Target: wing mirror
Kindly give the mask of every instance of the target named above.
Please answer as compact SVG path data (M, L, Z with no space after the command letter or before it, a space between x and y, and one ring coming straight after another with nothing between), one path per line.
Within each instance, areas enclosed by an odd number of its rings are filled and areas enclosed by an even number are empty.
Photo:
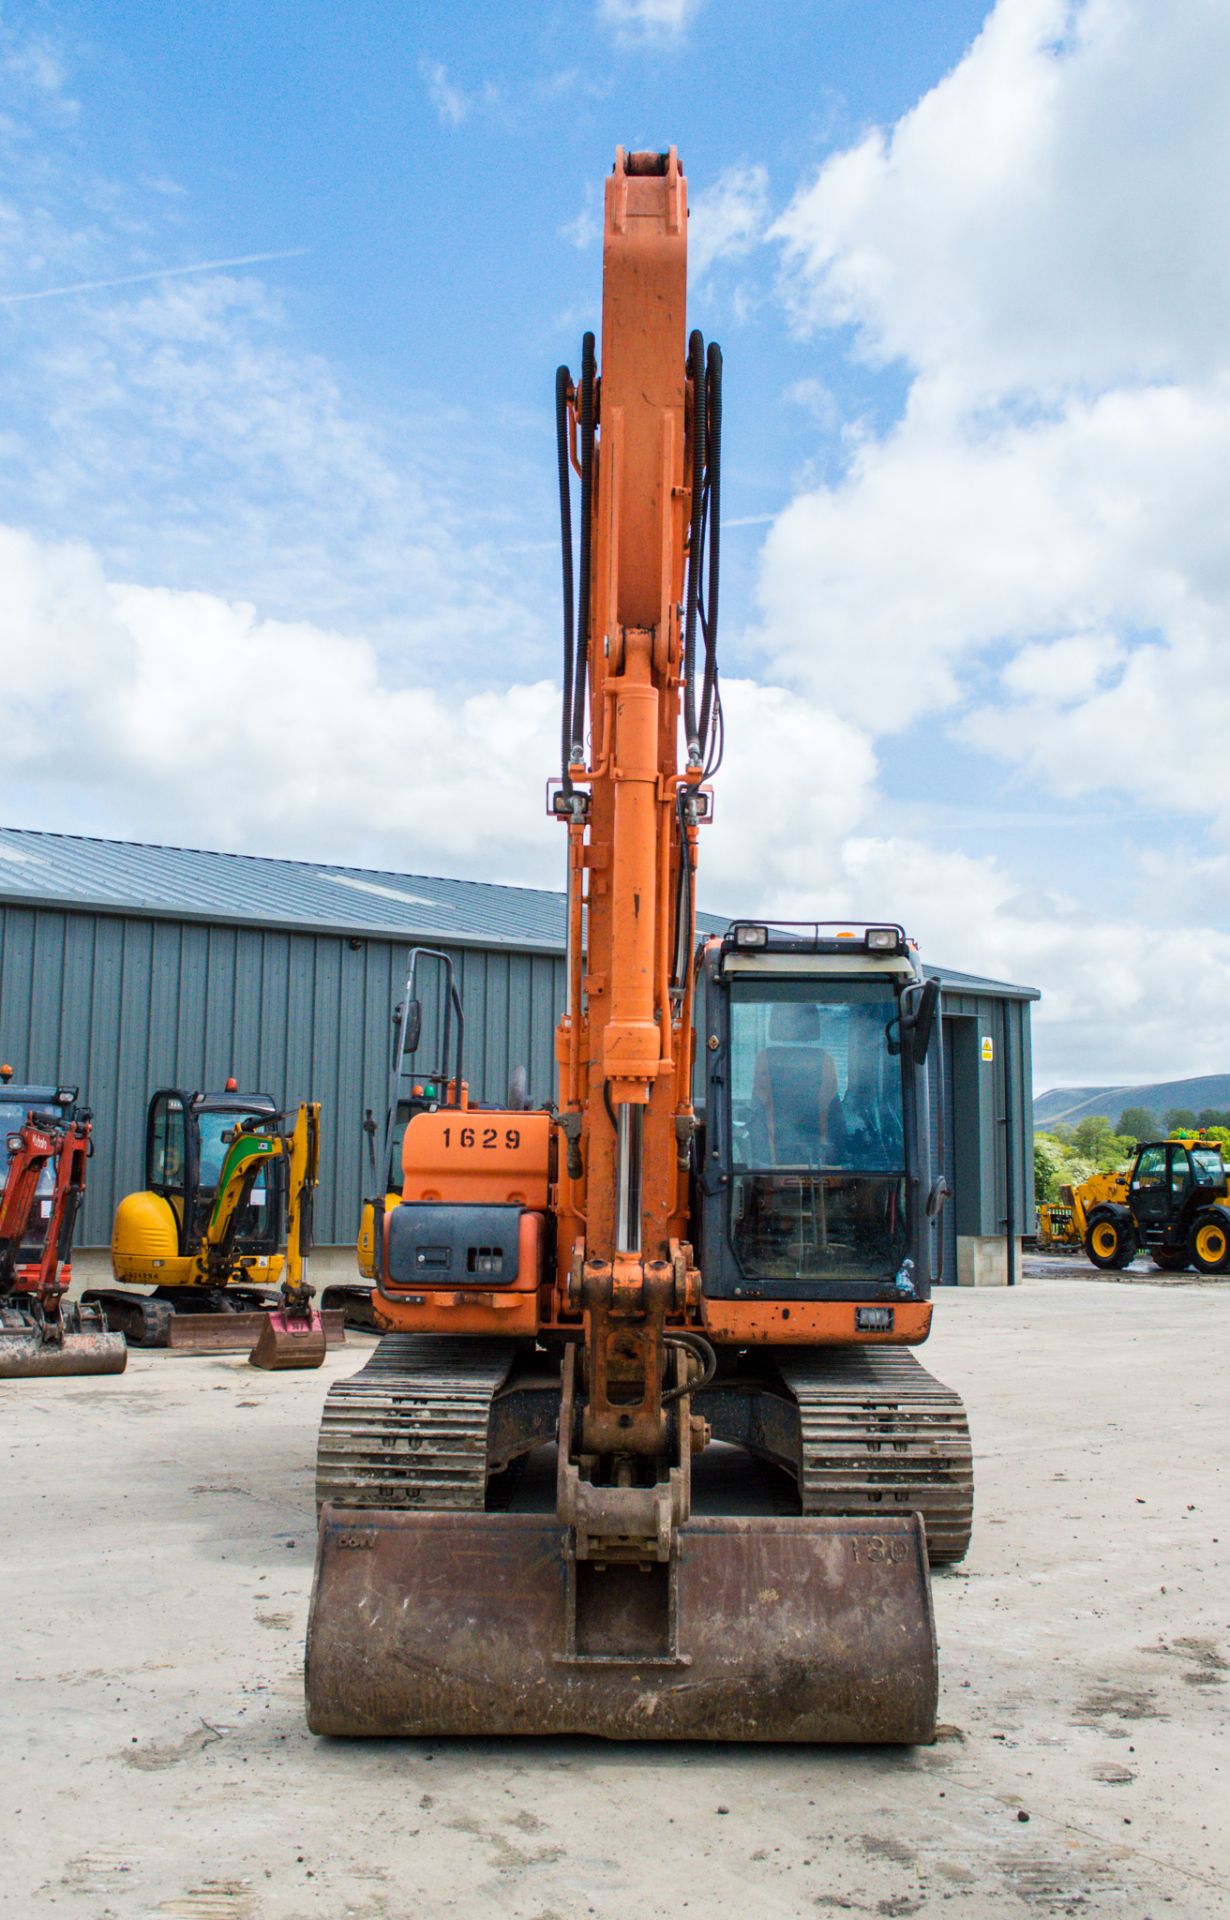
M909 1039L911 1057L917 1066L925 1063L932 1038L941 990L939 981L931 978L918 990L912 992L908 1005L904 993L902 997L901 1028Z
M409 1001L405 1009L402 1048L403 1054L412 1054L417 1051L420 1043L422 1027L422 1011L421 1002L416 998Z

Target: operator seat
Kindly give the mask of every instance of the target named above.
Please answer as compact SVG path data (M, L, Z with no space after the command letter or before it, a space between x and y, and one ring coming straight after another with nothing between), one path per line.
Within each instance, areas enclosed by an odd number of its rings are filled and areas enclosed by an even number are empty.
M757 1053L752 1090L762 1124L754 1130L767 1150L768 1163L777 1166L819 1166L831 1161L843 1131L836 1069L831 1055L819 1044L820 1022L818 1009L810 1003L781 1003L771 1007L767 1044Z

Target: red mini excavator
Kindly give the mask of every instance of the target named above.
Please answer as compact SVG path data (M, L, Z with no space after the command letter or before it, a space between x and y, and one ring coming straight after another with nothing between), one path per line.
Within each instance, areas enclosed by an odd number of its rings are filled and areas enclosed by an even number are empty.
M938 1037L937 994L898 924L740 922L696 947L694 899L698 844L723 743L717 653L723 359L685 324L687 197L675 150L618 154L606 188L601 376L589 334L577 383L561 368L556 389L565 615L561 768L549 808L568 833L567 1007L558 1030L556 1102L481 1110L468 1101L459 1017L404 1124L399 1204L376 1197L371 1239L378 1319L389 1329L366 1368L329 1391L317 1459L321 1520L307 1652L308 1723L320 1734L595 1734L619 1738L917 1742L934 1737L938 1679L928 1562L961 1558L970 1535L971 1449L962 1405L910 1353L930 1332L945 1184L931 1165L927 1057ZM462 1008L448 955L418 952L400 1013L398 1059L419 1049L429 971L436 1007ZM571 471L581 495L575 596Z
M76 1088L14 1086L0 1086L0 1175L0 1379L123 1372L128 1351L122 1334L109 1332L102 1310L68 1301L71 1251L76 1216L84 1191L91 1132L90 1114L76 1105Z

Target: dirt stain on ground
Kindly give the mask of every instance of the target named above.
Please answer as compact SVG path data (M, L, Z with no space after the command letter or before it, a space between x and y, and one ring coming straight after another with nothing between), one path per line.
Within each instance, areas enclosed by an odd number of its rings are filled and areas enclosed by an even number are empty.
M1225 1685L1230 1665L1213 1640L1197 1636L1181 1636L1171 1642L1142 1650L1156 1657L1166 1657L1192 1663L1181 1676L1185 1684L1195 1687L1212 1687Z
M1167 1718L1154 1703L1153 1690L1124 1687L1105 1686L1092 1689L1075 1710L1076 1724L1093 1725L1108 1717L1113 1717L1131 1721Z
M122 1750L122 1758L127 1765L143 1771L154 1771L166 1769L190 1760L206 1748L222 1740L223 1734L217 1729L204 1723L176 1742L144 1745L137 1744Z

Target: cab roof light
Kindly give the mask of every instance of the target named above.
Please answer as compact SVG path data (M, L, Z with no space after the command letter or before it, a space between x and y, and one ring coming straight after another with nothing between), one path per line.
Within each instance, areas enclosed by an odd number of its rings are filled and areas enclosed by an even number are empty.
M737 948L762 948L768 945L768 929L766 925L740 924L734 929L734 942Z
M867 928L865 939L866 949L870 952L888 952L895 953L900 950L901 940L900 930L895 926L881 926Z

